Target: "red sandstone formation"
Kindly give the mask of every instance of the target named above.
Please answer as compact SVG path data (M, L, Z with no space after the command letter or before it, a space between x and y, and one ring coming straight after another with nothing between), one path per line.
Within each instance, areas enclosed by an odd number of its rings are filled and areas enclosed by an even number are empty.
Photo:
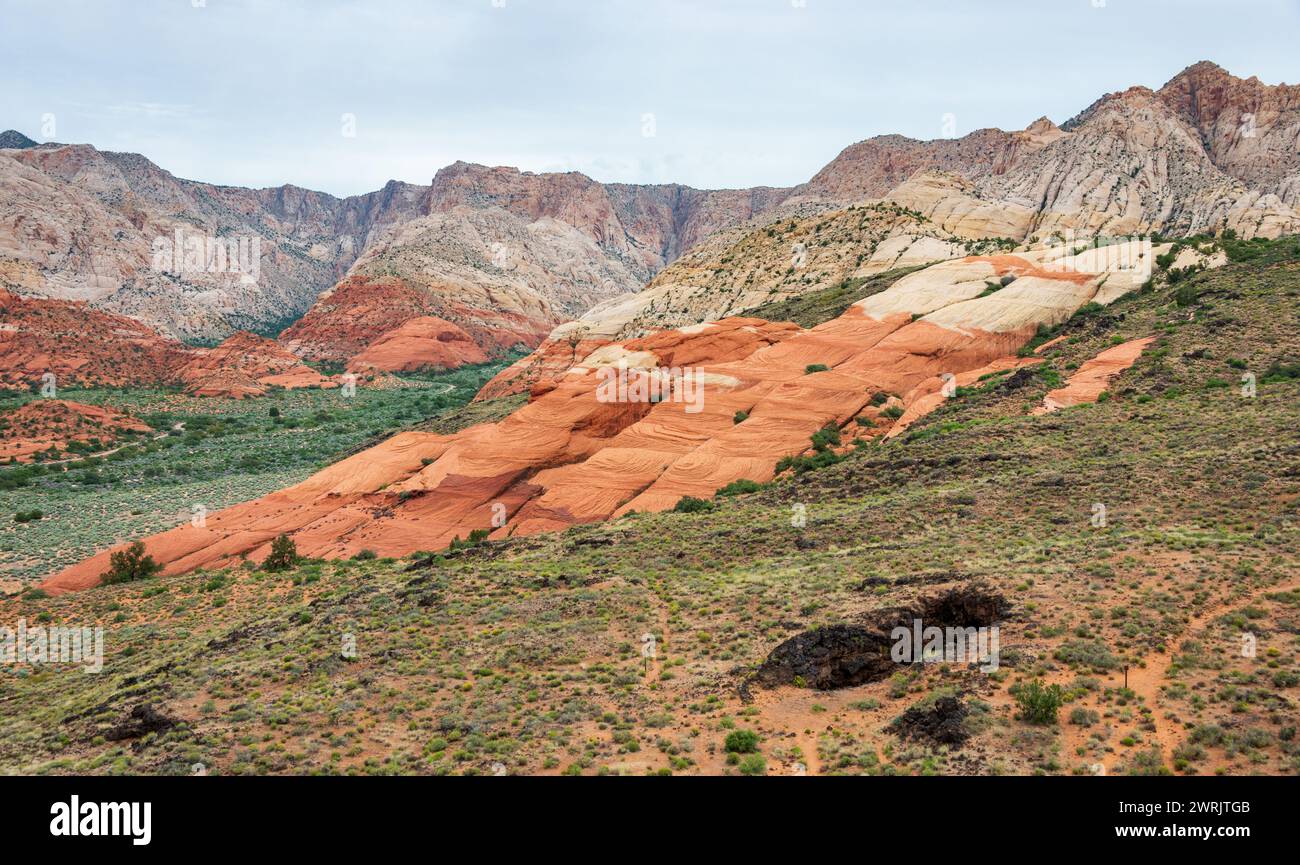
M452 369L462 365L487 362L488 357L463 329L445 320L431 316L422 316L408 320L400 326L378 338L348 364L348 371L413 372L433 368Z
M192 359L178 370L177 376L185 385L188 392L200 396L243 398L264 395L270 387L277 386L289 389L313 387L332 388L338 385L302 363L298 357L287 351L272 340L246 332L237 332L215 348L194 350Z
M319 473L300 485L210 516L204 529L187 525L145 541L149 552L172 573L263 558L276 534L288 532L303 555L338 559L367 548L387 557L442 547L478 528L498 537L552 530L636 511L668 510L684 496L703 497L738 479L769 480L779 459L809 450L811 435L830 422L841 427L861 416L875 421L866 435L886 435L895 424L871 398L882 391L911 413L910 422L952 374L958 382L1024 362L1013 356L1039 327L1059 324L1088 302L1107 303L1141 283L1140 272L1085 273L1055 269L1051 251L1016 256L975 257L939 264L901 279L889 289L860 301L838 318L811 329L736 317L600 347L564 374L533 387L534 400L499 423L478 425L451 436L406 432ZM689 387L626 401L608 389L609 377L667 367L690 372ZM47 580L43 587L57 593L95 585L109 562L106 551ZM986 294L988 281L1011 273L1019 277L998 292Z
M0 462L16 459L21 462L29 461L35 453L49 450L52 446L62 451L71 442L97 440L107 449L124 433L150 433L152 428L137 419L111 408L54 399L37 399L0 416Z
M152 386L173 382L175 367L185 359L187 350L181 343L162 336L135 319L96 310L81 302L22 297L0 289L0 386L25 387L44 382L46 374L53 374L56 387L79 385L116 386Z
M1079 367L1063 387L1049 392L1044 398L1043 404L1033 410L1032 414L1039 415L1049 413L1065 407L1095 402L1116 377L1133 365L1147 347L1155 341L1155 336L1127 342L1104 351Z
M459 327L473 342L455 342L466 354L458 360L448 352L446 359L450 367L481 361L484 354L499 354L518 344L536 347L556 322L532 319L517 313L477 309L453 303L442 304L437 296L408 285L398 278L354 276L342 282L331 292L321 297L308 313L280 336L281 343L301 357L315 361L348 362L413 319L434 318Z
M539 346L537 350L501 371L483 387L475 397L476 401L486 400L523 392L530 389L539 382L558 379L598 349L609 344L609 340L574 338L570 339L548 339Z

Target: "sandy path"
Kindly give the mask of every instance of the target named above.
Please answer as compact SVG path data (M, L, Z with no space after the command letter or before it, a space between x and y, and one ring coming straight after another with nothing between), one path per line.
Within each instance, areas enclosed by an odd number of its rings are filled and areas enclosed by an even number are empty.
M1128 688L1141 699L1141 705L1151 709L1151 719L1156 725L1155 733L1146 733L1146 741L1159 747L1162 760L1166 760L1183 740L1181 727L1174 722L1162 717L1159 708L1160 687L1164 684L1173 659L1173 651L1148 655L1145 667L1130 666L1128 673ZM1191 620L1183 630L1168 642L1181 641L1204 629L1215 619L1250 606L1267 593L1300 591L1300 584L1288 586L1278 586L1261 589L1245 599L1230 605L1220 605ZM1087 742L1088 728L1066 724L1061 726L1064 756L1068 759L1079 759L1075 749ZM1120 752L1105 754L1100 761L1107 775L1124 755ZM1124 687L1124 672L1121 670L1108 675L1105 685L1116 689Z

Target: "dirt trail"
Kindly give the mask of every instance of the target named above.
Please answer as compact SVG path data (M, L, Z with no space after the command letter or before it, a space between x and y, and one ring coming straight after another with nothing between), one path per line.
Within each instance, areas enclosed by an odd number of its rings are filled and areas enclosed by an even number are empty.
M43 465L59 465L92 458L102 458L113 454L127 447L132 446L136 443L128 442L106 450L91 454L81 455L75 457L58 460L45 461ZM172 433L164 431L155 435L150 441L157 441L165 438ZM185 422L178 422L171 429L177 432L184 432Z
M1128 673L1128 688L1141 700L1140 704L1151 710L1151 719L1156 725L1156 732L1147 734L1147 742L1159 747L1162 761L1168 758L1176 746L1182 742L1181 729L1173 722L1161 716L1158 704L1160 689L1165 680L1173 659L1172 647L1176 641L1181 641L1206 628L1212 620L1252 605L1258 598L1267 593L1300 591L1300 584L1264 588L1237 602L1218 606L1191 620L1177 636L1169 640L1170 645L1166 652L1153 654L1147 657L1145 667L1130 666ZM1062 726L1063 753L1068 758L1077 758L1075 748L1087 742L1087 728L1066 724ZM1099 761L1108 775L1124 754L1117 752L1105 754ZM1109 675L1105 684L1116 689L1124 687L1124 674L1121 670Z

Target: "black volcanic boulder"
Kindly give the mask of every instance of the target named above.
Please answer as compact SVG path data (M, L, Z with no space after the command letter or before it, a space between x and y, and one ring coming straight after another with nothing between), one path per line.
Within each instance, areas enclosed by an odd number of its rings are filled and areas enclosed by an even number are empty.
M822 690L848 687L885 678L898 668L890 659L890 642L885 634L860 626L837 624L814 629L789 638L774 649L756 673L754 680L765 686L801 684Z

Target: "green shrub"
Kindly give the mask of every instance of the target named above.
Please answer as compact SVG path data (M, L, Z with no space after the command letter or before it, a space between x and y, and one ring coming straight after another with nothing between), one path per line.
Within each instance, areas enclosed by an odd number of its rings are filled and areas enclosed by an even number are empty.
M737 411L733 417L733 424L739 424L747 420L749 416L748 412L743 411Z
M729 753L752 753L756 752L759 739L758 734L751 730L735 730L728 734L724 743L725 750Z
M714 506L712 502L698 498L687 496L679 500L673 509L675 513L695 513L706 512L712 510Z
M1020 708L1020 718L1029 724L1042 725L1054 724L1057 719L1057 713L1064 700L1064 692L1061 686L1055 684L1044 687L1040 681L1035 680L1013 689L1013 695Z
M762 489L763 485L757 482L747 479L740 479L721 488L716 492L715 496L731 496L751 493L756 492Z
M827 425L811 436L811 442L814 449L819 452L827 451L832 446L837 446L841 444L841 437L840 430L833 423Z
M810 374L818 372L828 371L830 367L825 364L810 364L805 367L805 373Z

